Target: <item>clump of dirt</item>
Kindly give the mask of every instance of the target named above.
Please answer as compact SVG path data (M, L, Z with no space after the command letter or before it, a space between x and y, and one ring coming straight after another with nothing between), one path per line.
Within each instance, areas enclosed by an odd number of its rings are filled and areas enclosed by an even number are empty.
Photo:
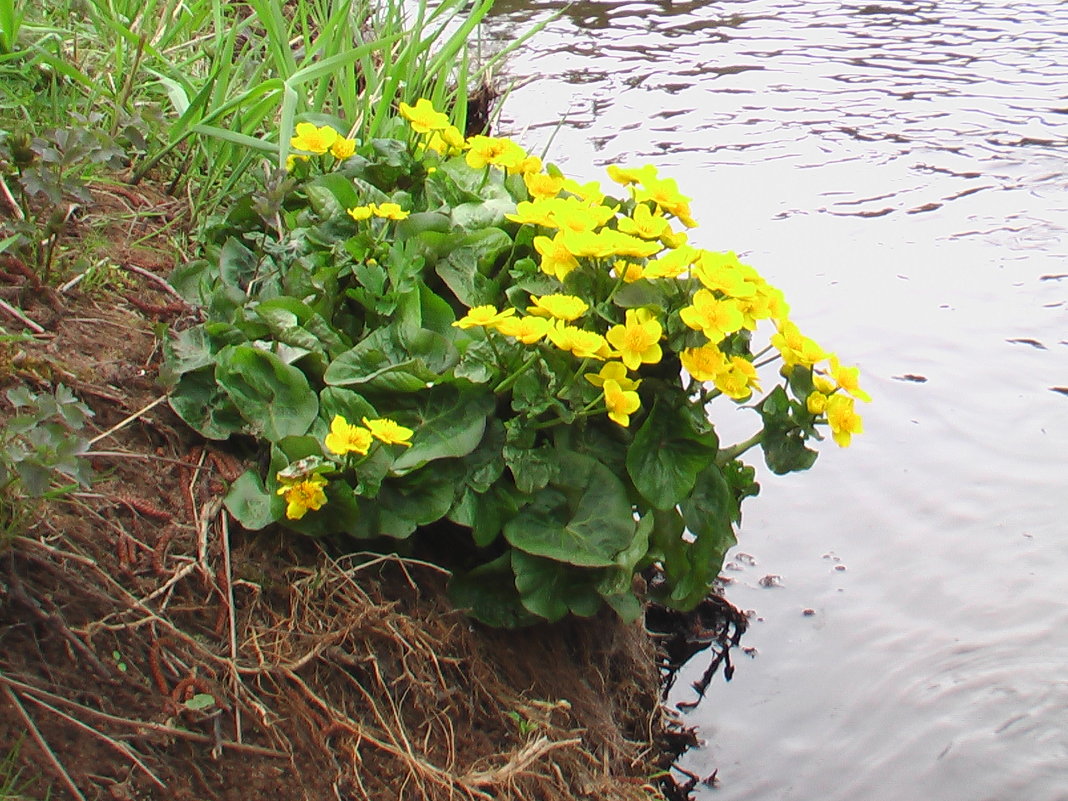
M0 390L20 384L49 393L62 382L92 408L94 486L36 507L27 525L0 545L0 752L9 753L17 742L24 797L94 799L162 798L234 801L257 797L307 799L637 799L686 797L668 771L673 760L695 737L664 712L660 688L676 666L642 624L627 626L611 615L510 631L484 629L450 607L442 569L414 558L367 553L341 555L279 532L248 533L232 524L220 502L227 483L244 469L242 454L198 439L172 414L157 383L162 327L188 313L157 276L171 265L128 263L129 291L90 293L75 285L36 308L45 334L0 346ZM661 635L682 627L711 643L709 620L664 621Z

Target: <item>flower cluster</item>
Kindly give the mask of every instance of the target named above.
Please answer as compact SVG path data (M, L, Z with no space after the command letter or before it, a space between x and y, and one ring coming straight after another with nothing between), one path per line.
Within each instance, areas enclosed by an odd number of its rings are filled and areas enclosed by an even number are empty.
M304 122L296 125L295 134L290 141L290 147L295 150L304 152L288 155L286 166L287 171L291 171L298 161L306 161L310 155L322 156L328 153L339 162L351 157L355 152L357 144L356 140L345 137L331 126L316 126L312 123Z
M561 292L529 297L527 305L476 305L453 325L463 329L479 328L529 346L564 350L586 364L589 359L606 363L599 373L585 373L586 378L602 389L602 407L611 420L626 427L640 407L641 370L659 364L671 349L688 378L706 390L705 400L720 394L744 403L761 390L760 365L747 346L762 320L772 326L769 347L781 358L784 376L796 365L813 371L816 389L802 401L816 422L827 422L838 445L845 446L863 427L852 401L869 399L858 385L856 368L845 368L796 327L782 293L732 252L714 252L689 245L687 230L698 226L691 214L690 202L673 179L661 177L652 164L636 168L608 166L608 178L628 191L629 199L610 199L597 182L581 184L548 167L510 139L476 136L465 140L427 100L420 100L413 106L401 105L401 114L423 138L421 148L446 156L462 154L467 165L475 169L501 168L507 176L520 175L527 194L505 218L535 231L531 241L540 271L560 283ZM655 289L662 302L624 309L621 321L616 297L622 286L641 282ZM581 272L607 274L612 280L608 294L601 297L579 297L567 290Z
M323 443L328 452L341 458L340 462L347 469L354 469L358 463L354 457L367 457L376 441L383 444L410 447L414 431L389 418L362 419L363 426L351 424L341 415L335 415ZM292 520L301 520L309 510L316 511L328 502L325 490L329 483L323 473L333 471L338 465L313 459L278 472L276 478L280 485L276 493L286 500L286 518Z

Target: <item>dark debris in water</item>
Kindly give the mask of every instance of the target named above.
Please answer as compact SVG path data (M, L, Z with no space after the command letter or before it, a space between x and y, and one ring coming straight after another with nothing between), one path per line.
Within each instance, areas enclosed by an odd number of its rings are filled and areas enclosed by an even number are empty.
M657 642L659 667L662 675L661 695L665 699L673 686L679 670L697 654L711 649L712 657L702 677L693 685L699 696L696 702L679 704L680 708L692 708L697 705L717 671L722 667L724 678L729 681L734 671L730 656L731 649L737 646L748 626L748 619L744 613L720 595L711 593L694 610L683 612L652 603L646 612L646 626Z
M1030 338L1011 338L1006 340L1006 342L1014 344L1026 344L1038 349L1046 350L1047 348L1044 344L1037 340Z
M712 592L692 611L682 612L654 603L646 608L645 625L657 644L657 655L661 676L661 698L666 699L681 669L696 655L710 649L712 656L701 678L692 685L697 694L696 700L676 704L680 711L691 710L699 704L712 679L722 666L724 679L730 681L734 671L730 649L737 647L748 626L748 616L720 595ZM664 773L658 780L659 788L668 801L693 801L693 793L698 784L714 787L718 780L716 771L704 778L682 768L676 763L684 753L700 744L695 729L676 721L673 726L664 728L658 743L665 755ZM658 577L654 575L646 577L655 588Z
M924 383L929 380L926 376L915 374L908 373L896 376L892 376L893 380L920 383Z

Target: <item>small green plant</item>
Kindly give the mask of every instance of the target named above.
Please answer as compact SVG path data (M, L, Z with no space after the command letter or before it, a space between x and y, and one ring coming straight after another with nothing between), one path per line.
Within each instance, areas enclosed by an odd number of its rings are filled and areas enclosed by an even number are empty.
M537 731L541 724L519 711L515 710L510 710L505 713L515 724L519 735L524 738Z
M0 171L14 183L20 218L9 224L18 239L13 249L24 254L27 261L37 267L42 283L51 281L58 246L66 229L72 209L65 201L89 204L92 200L86 181L93 169L102 164L114 168L122 164L124 154L99 126L101 115L93 114L86 117L72 115L77 125L46 131L41 137L32 137L27 134L9 134L0 139Z
M19 757L24 739L20 737L0 759L0 801L21 801L29 796L22 795L29 790L34 783L33 779L25 777L23 769L19 766Z
M93 414L65 385L59 385L53 394L35 394L23 386L7 390L6 397L16 412L7 422L0 437L0 514L3 531L9 531L23 518L29 499L59 497L79 486L88 486L92 478L91 466L83 455L87 448L87 441L78 433Z
M229 510L249 529L279 522L309 536L403 540L417 533L451 542L454 600L480 620L505 627L594 613L606 603L628 620L642 613L633 576L656 564L662 571L648 593L667 605L687 610L706 596L734 539L743 499L758 492L754 469L740 458L756 446L776 474L809 468L818 454L809 446L826 428L843 447L862 428L853 398L867 399L856 373L799 331L780 292L733 253L703 250L688 243L689 200L652 166L608 168L620 194L611 197L597 183L579 184L507 139L463 135L430 102L404 105L387 136L361 145L342 136L342 123L297 125L288 173L272 204L245 197L213 232L212 258L186 265L171 280L187 299L203 307L207 322L179 333L166 345L172 408L207 438L252 437L268 450L269 469L244 473L225 498ZM750 408L759 422L753 435L735 444L722 444L712 419L738 406Z
M14 55L18 50L19 33L23 23L24 15L20 9L17 0L0 0L0 58Z

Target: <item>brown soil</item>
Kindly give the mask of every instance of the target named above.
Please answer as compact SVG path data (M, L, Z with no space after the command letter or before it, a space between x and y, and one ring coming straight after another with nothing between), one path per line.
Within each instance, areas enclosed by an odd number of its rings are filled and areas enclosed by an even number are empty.
M96 481L89 490L36 506L0 545L0 756L16 752L22 798L247 800L251 798L327 799L645 799L672 796L674 782L657 778L690 734L671 723L661 707L658 657L643 625L625 626L611 615L509 632L478 627L448 605L443 571L416 559L362 554L339 557L282 532L249 534L229 521L219 502L227 484L243 469L237 455L196 438L170 411L157 384L162 322L179 325L185 311L150 274L166 275L177 260L162 236L133 248L125 243L145 234L119 225L104 229L113 262L124 266L125 285L54 292L24 283L5 286L5 296L47 331L32 341L0 343L0 391L23 383L37 393L65 383L90 407ZM113 210L150 203L166 212L166 201L137 190L102 194ZM11 412L0 398L0 420Z

